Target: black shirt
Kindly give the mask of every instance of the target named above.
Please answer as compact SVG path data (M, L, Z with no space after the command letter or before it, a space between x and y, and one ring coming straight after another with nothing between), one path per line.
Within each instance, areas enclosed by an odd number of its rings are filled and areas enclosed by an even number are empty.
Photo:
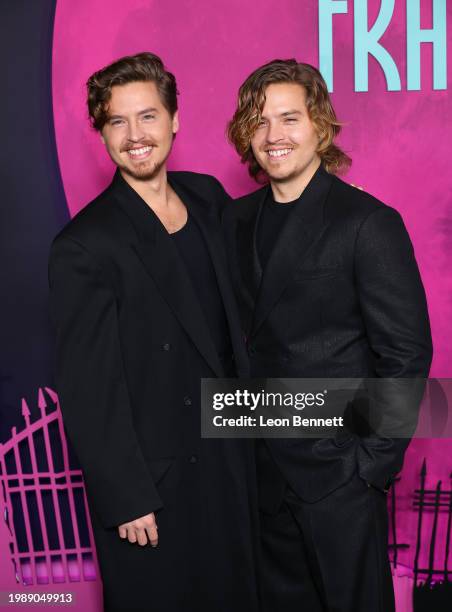
M275 243L294 206L302 199L303 194L295 200L285 203L279 203L274 200L273 193L270 187L262 209L259 221L257 240L257 246L259 258L262 268L265 268L272 251Z
M200 230L194 219L188 214L187 223L179 230L171 234L186 267L189 276L210 330L216 348L220 357L227 360L232 351L226 314L217 281L215 272L207 246Z

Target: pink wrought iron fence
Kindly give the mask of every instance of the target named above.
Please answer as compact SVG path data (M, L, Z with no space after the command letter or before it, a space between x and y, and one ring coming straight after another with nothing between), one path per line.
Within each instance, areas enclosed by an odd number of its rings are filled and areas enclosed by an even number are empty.
M20 432L14 427L11 431L11 438L4 444L0 444L0 479L2 490L3 509L2 514L10 534L9 544L12 566L17 581L27 585L87 581L96 580L95 549L82 473L76 465L67 445L57 393L47 387L38 390L38 406L40 417L33 421L26 400L22 399L22 413L26 425Z

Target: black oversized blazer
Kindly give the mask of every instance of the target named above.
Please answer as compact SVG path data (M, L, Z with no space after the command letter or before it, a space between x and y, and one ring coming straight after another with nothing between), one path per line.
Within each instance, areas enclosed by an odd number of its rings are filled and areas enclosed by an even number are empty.
M117 171L112 184L69 222L52 243L49 266L51 308L57 335L57 385L66 429L82 466L91 505L105 528L112 527L159 509L163 504L155 484L174 460L186 461L198 457L200 440L199 417L200 377L224 376L224 365L216 350L204 316L176 246L156 216ZM213 263L229 326L237 374L246 377L248 364L221 237L220 215L226 196L220 184L211 176L185 172L168 172L168 180L200 227Z
M259 220L270 186L240 198L226 209L223 221L230 263L248 346L252 377L354 378L379 377L428 377L432 355L431 337L425 295L410 240L399 213L368 194L343 182L320 167L305 190L302 200L293 209L275 244L265 270L261 268L257 248L257 235ZM296 441L267 440L273 457L295 490L306 500L314 501L341 485L358 469L362 477L382 489L401 467L407 440L358 439L353 436L345 440ZM265 504L273 505L269 496Z

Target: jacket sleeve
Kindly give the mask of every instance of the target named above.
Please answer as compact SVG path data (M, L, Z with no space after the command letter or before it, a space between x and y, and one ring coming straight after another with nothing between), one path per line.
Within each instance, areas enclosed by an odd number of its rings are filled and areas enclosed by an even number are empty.
M376 369L378 377L428 377L432 355L432 345L426 298L410 239L399 213L390 207L382 207L368 216L361 226L357 239L355 253L355 272L360 304L368 337L376 358Z
M65 427L83 470L90 502L104 527L112 527L145 515L162 507L162 503L148 470L137 439L122 362L115 295L112 286L93 256L80 244L71 238L58 236L52 244L49 262L49 279L51 315L56 333L56 381Z
M385 489L387 484L402 467L404 453L417 424L418 414L426 379L429 373L432 356L432 345L426 298L410 239L399 213L390 207L383 206L368 216L361 226L356 242L355 255L355 273L360 305L367 335L374 354L377 377L375 381L367 381L370 418L374 434L363 437L358 453L358 461L361 475L380 488Z

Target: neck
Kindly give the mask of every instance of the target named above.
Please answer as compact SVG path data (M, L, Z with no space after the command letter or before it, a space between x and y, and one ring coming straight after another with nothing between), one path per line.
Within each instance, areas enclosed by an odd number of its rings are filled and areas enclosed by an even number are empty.
M321 164L320 158L316 157L304 170L302 173L285 181L270 181L274 199L277 203L285 203L293 201L299 198Z
M121 174L124 179L138 194L150 207L152 202L155 206L158 202L158 206L166 206L168 202L169 188L167 177L166 167L162 167L155 176L147 180L141 180L137 179L120 169Z

